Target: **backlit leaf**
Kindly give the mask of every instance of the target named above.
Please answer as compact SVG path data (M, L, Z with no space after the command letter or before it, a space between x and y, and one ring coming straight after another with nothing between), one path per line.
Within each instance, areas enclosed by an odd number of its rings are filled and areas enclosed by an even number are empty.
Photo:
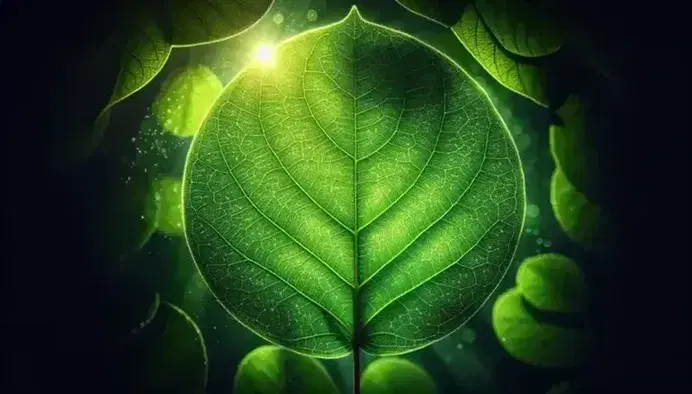
M523 177L517 151L506 128L485 93L451 60L412 37L363 20L355 8L342 21L295 37L276 48L273 64L254 62L227 87L191 145L184 178L185 229L190 248L206 282L232 315L265 339L303 353L321 357L341 357L353 351L353 343L370 353L385 355L400 354L422 348L457 329L482 306L506 272L515 251L523 222L525 201Z
M569 237L585 246L592 246L595 244L599 244L598 240L601 227L601 211L598 205L593 204L587 200L583 194L576 190L574 186L569 182L562 171L556 169L551 177L550 198L553 211L558 223L563 230Z
M366 394L435 394L436 390L434 382L432 378L424 369L410 361L405 359L392 357L387 357L376 360L368 365L362 375L360 385L361 393Z
M485 24L495 37L505 49L514 54L525 57L538 57L555 53L562 45L562 34L557 25L558 21L555 14L549 8L552 2L543 0L475 0L475 5Z
M182 200L182 180L171 177L163 177L154 181L155 197L159 206L157 213L156 224L156 229L165 234L173 236L178 236L183 235Z
M316 394L338 394L338 390L324 366L319 361L276 346L261 346L248 354L239 364L234 383L234 393L241 394L288 394L293 393Z
M584 105L578 96L572 94L556 112L563 122L562 126L550 125L550 150L556 165L568 180L579 191L588 195L597 195L594 190L598 184L593 179L598 170L597 159L594 154L586 127L585 110Z
M483 19L479 15L477 8L473 5L469 5L465 8L460 20L451 29L466 48L488 73L492 75L498 82L507 88L543 106L548 106L548 100L546 86L546 74L544 70L534 65L521 62L505 53L502 47L497 44Z
M176 46L190 46L222 40L238 34L246 30L256 23L267 11L271 6L274 0L171 0L169 5L170 9L171 37L172 44Z
M153 104L153 113L164 130L181 137L189 137L198 131L204 118L223 89L221 81L207 68L203 66L196 66L180 70L169 77Z

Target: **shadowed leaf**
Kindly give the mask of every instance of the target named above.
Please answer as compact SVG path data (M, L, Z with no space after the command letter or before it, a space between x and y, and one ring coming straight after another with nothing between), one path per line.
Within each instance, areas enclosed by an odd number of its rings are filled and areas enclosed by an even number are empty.
M589 140L589 132L586 128L585 110L584 105L578 96L572 95L567 100L556 112L563 122L562 126L550 125L550 150L556 165L575 188L589 196L597 193L590 193L597 183L592 179L596 176L598 169L597 159Z
M156 222L156 230L171 236L179 236L183 235L182 202L182 180L171 177L163 177L154 181L155 198L158 202L159 206Z
M546 84L546 72L539 67L521 62L505 53L502 48L497 44L487 26L474 5L467 5L461 18L451 29L466 48L483 67L489 73L501 84L512 91L528 98L538 104L547 107L548 103Z
M196 66L180 70L169 77L153 104L153 113L160 125L167 131L175 135L183 137L193 136L198 130L205 117L223 89L221 82L209 69L203 66Z
M568 236L575 241L587 247L600 243L599 241L602 223L600 206L590 203L583 194L577 191L560 170L556 169L552 176L550 190L550 199L554 214L559 225Z
M516 55L526 57L539 57L554 53L561 47L563 39L554 13L549 8L552 2L543 0L475 0L475 5L485 24L495 37L506 50Z
M542 311L565 312L581 312L584 302L585 287L583 273L574 261L567 257L557 254L542 254L530 257L523 261L518 270L516 281L518 288L525 299L535 307Z

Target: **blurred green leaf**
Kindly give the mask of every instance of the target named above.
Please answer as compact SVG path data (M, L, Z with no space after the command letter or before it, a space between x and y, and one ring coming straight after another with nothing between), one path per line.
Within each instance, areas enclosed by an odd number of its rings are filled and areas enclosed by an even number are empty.
M555 53L562 45L563 39L556 16L551 8L552 2L544 0L475 0L475 5L485 24L502 46L512 54L525 57L538 57Z
M473 0L461 0L457 1L443 0L395 0L400 4L409 10L428 19L443 25L446 27L450 27L459 21L465 5L471 3Z
M167 131L177 136L186 137L193 136L199 129L204 119L223 89L222 83L214 73L205 66L195 66L178 70L169 76L153 104L153 113L162 127Z
M517 286L523 296L528 302L541 311L566 312L575 313L581 311L584 305L585 293L584 275L578 265L571 259L563 255L548 253L530 257L524 260L518 270L516 280Z
M182 213L182 180L177 178L169 177L163 177L154 181L155 199L159 205L156 221L156 230L170 236L182 236L184 231Z
M556 165L562 172L569 182L578 190L588 196L596 196L597 183L593 179L597 173L598 169L597 159L589 140L589 132L586 128L585 110L584 105L579 97L572 94L556 112L563 122L563 126L555 125L550 125L550 150Z
M598 205L593 204L569 182L562 171L556 169L552 176L550 190L550 199L554 214L559 225L568 236L575 241L583 245L589 247L601 244L600 237L602 222L601 211Z
M290 393L313 394L338 394L338 390L325 368L318 360L298 354L277 346L261 346L251 352L243 359L238 367L234 384L234 393L241 394L286 394Z
M576 328L562 327L537 321L526 308L519 288L513 288L501 295L494 304L492 314L492 322L494 331L502 346L511 356L527 364L544 367L567 367L576 365L582 360L585 342L584 332Z
M368 365L361 377L360 385L362 394L436 394L435 384L432 378L423 368L416 364L403 358L391 357L387 357L378 359Z

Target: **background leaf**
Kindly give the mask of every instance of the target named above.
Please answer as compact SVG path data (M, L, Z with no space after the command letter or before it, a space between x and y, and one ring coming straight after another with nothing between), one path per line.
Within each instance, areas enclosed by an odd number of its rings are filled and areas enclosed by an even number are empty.
M503 50L495 41L474 5L467 5L461 18L451 29L466 48L483 67L489 73L501 84L512 91L525 97L540 105L547 107L549 103L547 94L546 81L547 77L544 70L536 66L520 62L506 54Z
M159 206L156 222L156 230L171 236L179 236L183 235L182 200L182 179L166 176L154 181L155 198Z
M409 10L443 25L446 27L450 27L459 21L465 5L473 0L448 1L450 0L395 0L400 4Z
M202 122L223 89L222 83L214 73L206 67L200 65L182 69L170 75L153 103L153 113L160 125L167 131L175 135L183 137L193 136L199 129Z
M255 0L251 1L235 0L171 0L170 5L171 41L174 46L186 46L197 45L222 40L245 31L257 22L267 11L271 6L274 0Z
M135 392L176 393L204 394L207 378L207 357L205 344L201 332L193 320L182 310L176 306L164 301L159 308L156 319L165 322L165 327L161 336L145 343L143 357L135 357L134 373L140 376L135 381L139 384Z
M591 197L597 195L598 183L595 179L598 169L597 157L594 153L592 144L589 137L589 133L587 129L584 104L577 95L571 95L566 101L556 112L562 121L564 125L550 125L550 150L556 165L571 184L579 191Z
M511 356L523 362L533 365L545 367L567 367L576 365L582 360L585 342L583 331L575 328L562 327L537 321L527 309L519 289L513 288L501 295L494 304L492 316L493 328L501 344Z
M286 394L293 393L316 394L338 394L338 390L324 366L318 361L312 358L298 354L276 346L261 346L248 354L239 364L234 385L234 392L238 394Z
M389 357L378 359L368 365L361 377L361 394L436 394L435 383L429 374L422 368L416 364L405 359Z
M184 194L186 235L198 266L212 291L237 319L266 339L308 355L329 358L350 354L354 330L363 331L361 347L371 354L399 354L419 349L457 329L481 307L507 270L520 236L524 213L524 185L518 154L507 130L485 93L456 65L420 41L363 20L354 8L343 21L299 36L277 47L273 68L256 61L228 86L193 142L186 167ZM358 273L359 306L352 301Z
M474 3L479 14L492 34L506 50L516 55L526 57L537 57L549 55L557 51L562 45L563 37L559 27L559 22L551 8L552 2L543 0L475 0Z
M579 243L588 247L600 244L600 236L602 224L601 211L598 205L593 204L571 184L560 170L556 169L552 176L550 188L550 199L554 214L561 228L570 238Z
M522 262L518 270L516 281L518 287L523 297L535 307L543 311L564 312L576 313L581 311L584 303L585 291L584 276L581 270L571 258L558 254L548 253L529 257Z

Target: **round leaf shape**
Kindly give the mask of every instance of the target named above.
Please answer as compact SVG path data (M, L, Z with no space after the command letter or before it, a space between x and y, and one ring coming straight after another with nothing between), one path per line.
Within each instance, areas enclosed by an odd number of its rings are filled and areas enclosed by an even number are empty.
M193 320L180 308L167 302L162 302L157 313L157 318L166 318L165 329L162 336L148 345L148 352L142 360L144 363L140 372L142 376L137 380L141 385L136 392L167 393L180 393L203 394L206 386L208 367L206 348L201 332Z
M583 194L577 191L573 185L569 182L562 171L556 169L552 176L550 190L550 199L554 214L560 226L567 235L572 239L585 246L592 246L596 243L600 227L601 217L600 209L597 205L590 203Z
M293 393L316 394L338 394L338 390L322 363L312 358L298 354L276 346L261 346L248 354L239 364L234 383L234 393L243 394L284 394Z
M156 222L156 230L171 236L178 236L183 235L182 200L182 182L180 179L171 177L164 177L154 182L155 198L159 205Z
M199 129L205 117L223 89L222 83L214 73L205 66L194 66L179 71L171 75L162 88L153 105L153 112L159 123L165 130L175 135L186 137L194 135Z
M541 106L548 107L549 103L547 84L548 76L546 70L535 65L512 56L505 52L484 22L475 5L470 4L465 7L460 20L450 28L458 39L483 68L496 80L508 89L531 100Z
M575 328L569 328L543 323L536 320L526 308L519 288L513 288L500 296L494 304L492 312L492 322L494 330L502 345L511 356L525 363L545 367L567 367L577 365L582 358L585 341L583 331Z
M550 7L552 1L534 0L475 0L475 4L482 18L484 23L506 50L518 56L531 57L538 57L548 55L555 52L562 46L563 38L553 11Z
M522 295L528 302L541 311L562 312L569 312L573 313L580 312L584 303L585 292L584 275L578 265L571 259L565 256L557 254L541 254L528 258L522 262L517 273L516 283Z
M593 179L598 171L597 159L592 149L589 132L586 127L585 108L578 96L572 94L556 112L563 122L562 126L550 125L550 150L557 167L561 170L570 183L578 190L593 199L598 197L597 183Z
M276 48L275 66L252 64L227 87L191 146L184 178L185 228L191 251L208 285L233 316L267 340L306 354L321 357L341 357L353 351L354 344L370 353L384 355L399 354L422 348L457 329L481 307L506 272L515 251L523 222L525 201L523 176L517 151L507 129L485 93L451 60L410 36L363 20L355 8L342 21L295 37Z
M408 360L400 358L389 357L376 360L368 365L361 378L360 387L362 394L435 394L436 390L434 382L431 376L422 368L416 364Z

